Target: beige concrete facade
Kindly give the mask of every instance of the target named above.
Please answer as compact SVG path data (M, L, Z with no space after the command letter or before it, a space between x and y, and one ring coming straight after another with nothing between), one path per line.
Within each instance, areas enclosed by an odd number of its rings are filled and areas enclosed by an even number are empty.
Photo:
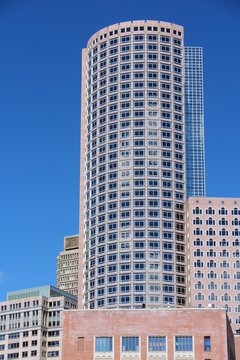
M56 283L56 287L77 296L78 294L78 274L79 252L79 235L68 236L64 237L64 250L58 254L57 259L57 270Z
M215 309L165 309L151 310L147 309L139 310L98 310L87 310L65 311L64 316L63 354L64 360L93 360L97 359L126 360L168 360L235 360L233 333L229 325L225 310Z
M21 359L42 360L48 358L62 360L62 318L64 309L75 309L77 306L77 297L60 290L51 286L40 287L9 292L7 301L0 302L0 360L15 359Z
M80 214L80 234L85 234L79 245L79 306L87 308L140 308L143 303L150 307L169 306L186 306L185 218L185 137L184 114L184 58L183 27L172 23L145 20L125 22L113 25L100 30L91 37L82 53L82 88L81 133Z
M187 231L189 271L188 283L189 301L193 307L218 307L226 309L234 332L240 332L240 198L234 198L192 197L188 199L187 214Z

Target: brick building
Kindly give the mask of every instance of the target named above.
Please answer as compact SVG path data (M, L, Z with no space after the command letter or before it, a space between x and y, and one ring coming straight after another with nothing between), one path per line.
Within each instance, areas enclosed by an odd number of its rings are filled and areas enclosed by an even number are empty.
M64 312L63 353L64 360L83 360L96 359L101 360L105 359L118 360L148 360L152 359L159 360L175 360L179 359L192 360L235 360L234 341L232 331L225 310L219 309L177 309L164 309L152 309L124 310L120 309L110 310L80 310Z

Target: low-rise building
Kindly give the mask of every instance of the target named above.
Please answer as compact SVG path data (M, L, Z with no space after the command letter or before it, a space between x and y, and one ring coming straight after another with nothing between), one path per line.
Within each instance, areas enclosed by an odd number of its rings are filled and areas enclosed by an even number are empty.
M115 360L178 360L182 359L189 360L235 360L234 340L225 309L216 309L164 308L160 309L140 309L84 310L64 311L63 342L63 360L87 360L91 359L96 360L110 359Z
M77 306L77 298L73 295L58 289L52 286L42 286L16 291L12 291L7 294L7 300L0 303L0 360L17 359L27 359L40 360L50 358L62 359L62 318L64 309L75 309Z

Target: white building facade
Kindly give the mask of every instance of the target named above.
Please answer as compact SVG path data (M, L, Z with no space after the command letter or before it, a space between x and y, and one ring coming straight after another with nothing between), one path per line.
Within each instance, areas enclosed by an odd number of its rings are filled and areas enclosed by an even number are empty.
M51 286L40 287L9 292L8 294L7 301L0 302L0 360L17 359L25 359L40 360L48 358L62 359L62 318L64 309L75 309L77 306L77 298L72 295Z

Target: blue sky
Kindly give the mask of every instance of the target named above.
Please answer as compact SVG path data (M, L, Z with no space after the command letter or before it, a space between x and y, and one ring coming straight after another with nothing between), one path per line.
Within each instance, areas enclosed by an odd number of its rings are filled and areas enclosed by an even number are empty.
M1 49L0 64L0 156L1 175L0 180L0 245L0 300L5 299L6 291L47 284L55 284L56 258L58 252L62 249L64 236L78 233L79 179L79 136L81 48L85 47L89 37L100 28L117 22L138 19L155 19L178 23L185 27L185 45L203 46L204 52L205 129L207 192L209 196L240 196L240 171L239 148L240 120L239 114L240 94L239 88L240 72L239 60L240 56L240 6L237 0L164 0L153 0L149 2L141 0L102 1L58 0L0 0L0 45Z

